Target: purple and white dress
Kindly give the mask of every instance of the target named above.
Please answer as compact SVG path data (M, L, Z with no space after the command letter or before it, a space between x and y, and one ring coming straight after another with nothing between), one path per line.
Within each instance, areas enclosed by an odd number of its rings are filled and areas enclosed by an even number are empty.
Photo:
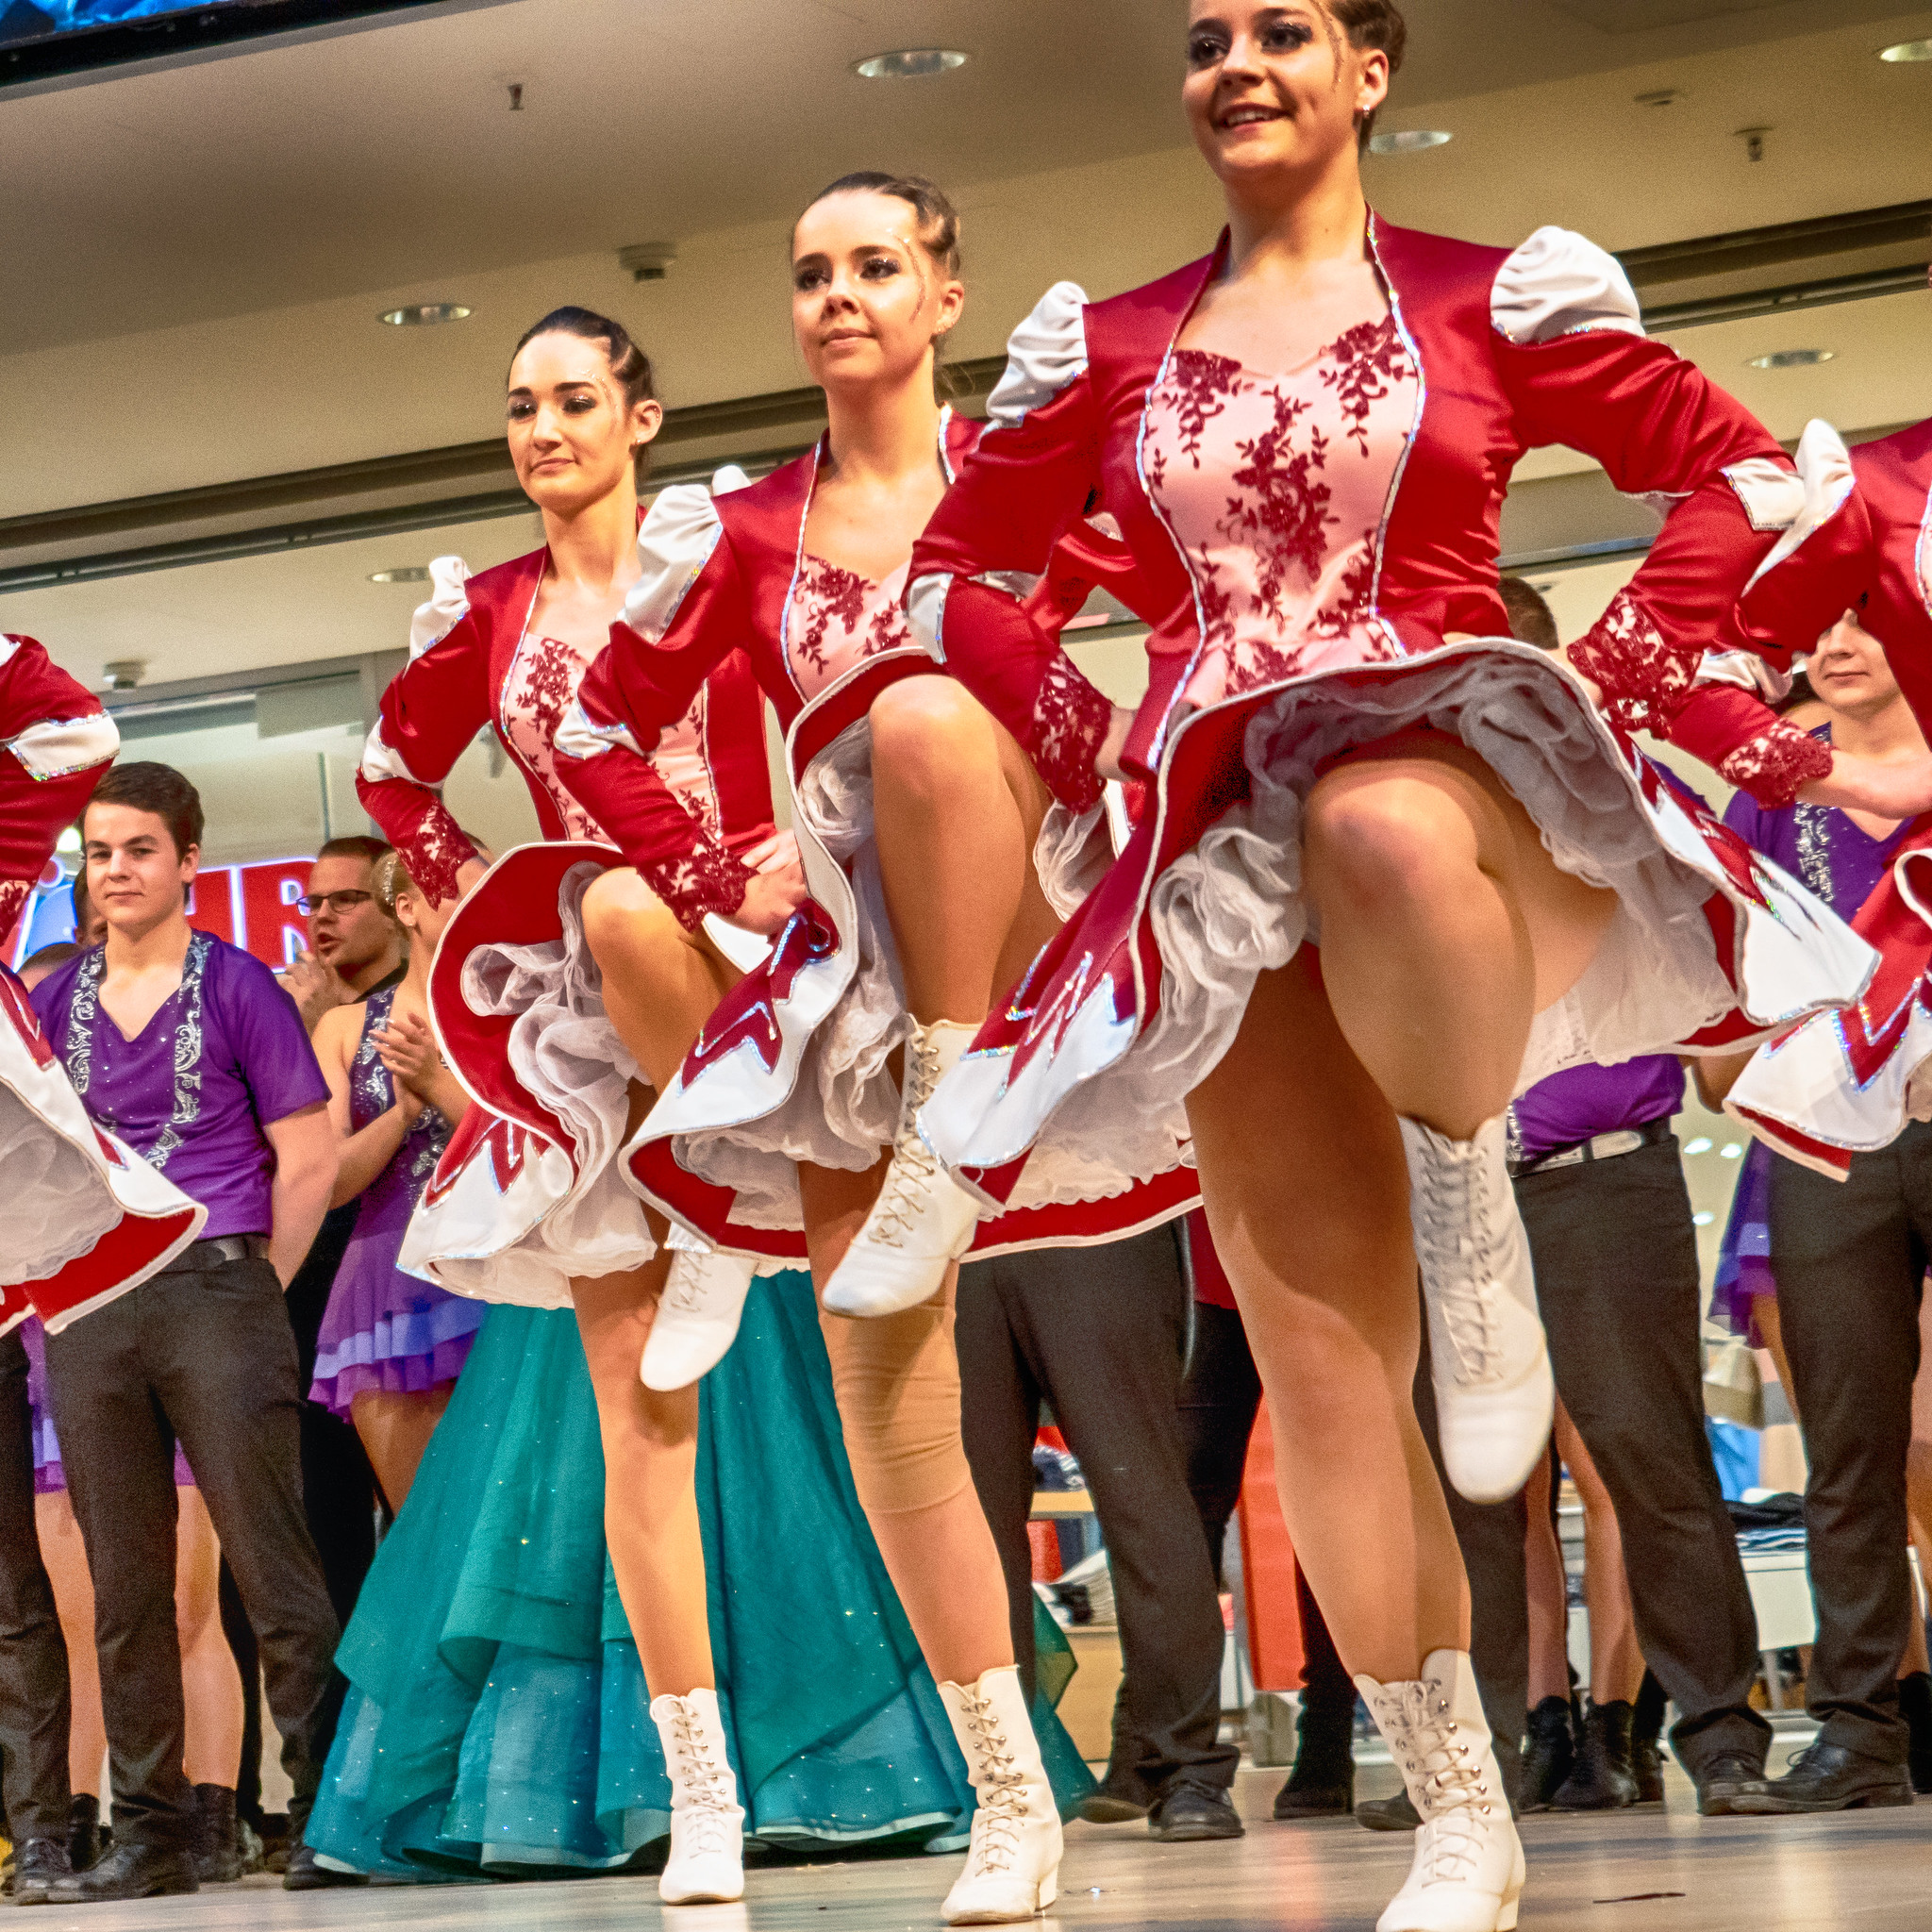
M371 1390L415 1394L457 1379L475 1334L489 1315L489 1304L445 1291L397 1266L408 1222L450 1138L451 1128L438 1109L426 1106L411 1124L396 1153L360 1197L357 1223L339 1268L320 1332L310 1399L347 1418L357 1394ZM396 990L391 986L370 996L358 1049L349 1071L351 1129L362 1130L395 1104L394 1081L377 1054L375 1035L388 1024Z

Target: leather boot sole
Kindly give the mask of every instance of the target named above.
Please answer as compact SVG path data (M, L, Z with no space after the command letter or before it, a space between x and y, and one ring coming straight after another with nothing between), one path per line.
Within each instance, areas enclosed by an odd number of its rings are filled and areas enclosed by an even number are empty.
M1750 1816L1807 1814L1908 1806L1915 1802L1909 1782L1902 1774L1898 1783L1873 1787L1856 1793L1813 1800L1770 1792L1743 1792L1732 1801L1732 1809L1739 1814Z

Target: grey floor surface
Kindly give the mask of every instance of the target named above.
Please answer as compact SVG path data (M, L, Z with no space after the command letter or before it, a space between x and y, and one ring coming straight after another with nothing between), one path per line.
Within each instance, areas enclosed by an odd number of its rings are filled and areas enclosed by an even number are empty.
M1540 1816L1523 1822L1531 1872L1521 1924L1530 1932L1932 1932L1932 1800L1916 1807L1808 1820L1699 1820L1687 1784L1673 1771L1669 1810L1600 1818ZM889 1860L754 1871L743 1906L662 1908L648 1878L286 1894L260 1878L172 1901L38 1911L21 1922L23 1932L932 1932L954 1859ZM1407 1869L1407 1840L1365 1832L1348 1821L1277 1826L1267 1816L1281 1773L1244 1771L1237 1793L1251 1831L1239 1842L1157 1846L1136 1826L1073 1825L1051 1926L1229 1932L1368 1932ZM1393 1788L1389 1769L1366 1768L1362 1795Z

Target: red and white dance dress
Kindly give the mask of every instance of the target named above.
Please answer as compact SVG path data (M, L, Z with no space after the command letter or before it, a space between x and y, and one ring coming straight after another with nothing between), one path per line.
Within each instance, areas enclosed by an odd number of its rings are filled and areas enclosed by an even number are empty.
M1882 954L1877 975L1856 1005L1814 1017L1762 1046L1730 1091L1726 1108L1779 1152L1838 1179L1846 1176L1852 1154L1884 1148L1913 1120L1932 1119L1932 813L1908 826L1890 869L1856 916L1853 926ZM1932 420L1853 449L1850 461L1870 525L1871 541L1843 605L1878 640L1921 727L1932 736ZM1778 628L1794 650L1805 651L1822 629L1807 604L1786 612L1768 585L1757 620Z
M741 642L785 728L793 824L811 897L707 1023L675 1084L659 1100L628 1151L634 1182L673 1219L724 1250L761 1257L805 1257L797 1163L858 1172L871 1167L899 1133L900 1091L888 1062L911 1034L883 891L872 813L870 705L890 683L934 668L908 627L901 602L906 567L875 584L806 551L805 531L824 443L747 488L713 497L697 489L666 489L654 505L641 539L648 565L558 742L563 779L688 929L741 905L750 874L677 807L650 758L703 678ZM974 1256L1111 1239L1181 1212L1197 1196L1178 1108L1119 1124L1117 1140L1075 1161L1046 1163L973 1235ZM1043 570L1027 607L1055 633L1102 578L1125 588L1125 554L1101 531L1082 525ZM1051 829L1065 853L1041 868L1074 885L1055 908L1064 913L1112 856L1102 812L1094 809L1075 827ZM943 411L939 456L948 480L977 440L980 426Z
M1171 1108L1224 1055L1259 972L1282 965L1311 932L1298 876L1302 803L1323 769L1353 747L1427 731L1473 748L1531 813L1559 867L1618 893L1615 921L1575 989L1536 1018L1517 1091L1564 1067L1676 1046L1710 1051L1858 996L1874 958L1837 919L1648 769L1626 734L1642 727L1687 744L1757 796L1786 799L1830 757L1737 685L1700 676L1707 651L1769 648L1734 607L1756 569L1784 571L1829 608L1831 558L1858 541L1857 505L1842 483L1805 485L1766 430L1669 348L1644 339L1635 295L1614 260L1579 236L1546 227L1511 252L1401 229L1371 217L1367 241L1385 301L1295 370L1263 372L1176 341L1228 249L1104 303L1059 283L1015 333L980 446L915 548L908 609L936 653L1015 734L1069 812L1090 808L1109 708L1020 602L1061 531L1097 499L1116 520L1158 616L1125 764L1151 786L1149 805L1121 857L941 1087L921 1123L938 1156L996 1207L1038 1159L1097 1154L1127 1121ZM1512 467L1528 448L1560 441L1598 458L1621 491L1652 497L1668 514L1648 560L1570 658L1605 693L1601 711L1561 661L1510 640L1497 588L1497 517Z
M477 851L441 799L441 782L480 729L491 729L527 783L544 838L503 855L464 899L440 941L429 992L442 1050L475 1105L454 1135L410 1224L400 1264L454 1291L531 1307L569 1307L569 1279L637 1269L657 1252L641 1203L620 1174L631 1082L644 1077L603 1010L600 975L583 940L582 893L620 855L558 778L554 740L598 653L534 633L530 620L548 560L547 547L474 575L454 557L432 564L435 591L411 625L411 660L387 689L358 772L358 793L423 891L439 900L456 896L458 869ZM749 848L774 830L759 694L741 653L724 652L692 691L655 751L652 768L670 810L726 856Z
M207 1213L125 1144L91 1123L44 1036L24 986L4 965L0 968L0 1181L7 1200L7 1238L0 1251L0 1334L36 1312L51 1333L148 1278L198 1236ZM119 746L118 733L96 698L51 662L42 646L31 639L0 634L0 936L11 930L49 861L60 828L75 820Z

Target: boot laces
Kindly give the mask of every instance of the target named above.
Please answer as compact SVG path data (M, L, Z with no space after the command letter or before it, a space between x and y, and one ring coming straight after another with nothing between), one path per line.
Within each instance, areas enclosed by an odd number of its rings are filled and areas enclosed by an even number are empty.
M700 1855L724 1855L727 1850L725 1821L733 1806L728 1767L720 1764L714 1755L714 1742L697 1715L680 1700L674 1720L674 1747L677 1760L679 1790L675 1794L674 1807L689 1822L691 1850Z
M971 1875L987 1875L1010 1870L1019 1849L1019 1836L1027 1809L1024 1776L993 1710L991 1700L969 1690L965 1693L964 1725L973 1743L973 1781L979 1799L972 1829L968 1869Z
M1488 1835L1486 1821L1493 1814L1493 1798L1481 1766L1438 1687L1425 1681L1400 1685L1398 1707L1391 1714L1396 1734L1391 1740L1424 1820L1422 1844L1427 1857L1423 1883L1460 1881L1475 1875Z
M659 1305L666 1310L675 1314L695 1316L705 1313L705 1263L710 1257L686 1250L677 1250L675 1255Z
M923 1035L915 1033L907 1042L905 1053L905 1080L898 1132L884 1186L870 1218L865 1238L881 1245L899 1249L914 1229L922 1205L938 1170L938 1162L918 1131L917 1117L938 1085L940 1063L938 1051Z
M1497 1206L1487 1161L1472 1146L1464 1156L1448 1156L1431 1144L1413 1181L1419 1212L1414 1216L1419 1258L1431 1287L1430 1302L1440 1316L1456 1358L1458 1381L1483 1380L1500 1342L1500 1310L1496 1305L1495 1259Z

